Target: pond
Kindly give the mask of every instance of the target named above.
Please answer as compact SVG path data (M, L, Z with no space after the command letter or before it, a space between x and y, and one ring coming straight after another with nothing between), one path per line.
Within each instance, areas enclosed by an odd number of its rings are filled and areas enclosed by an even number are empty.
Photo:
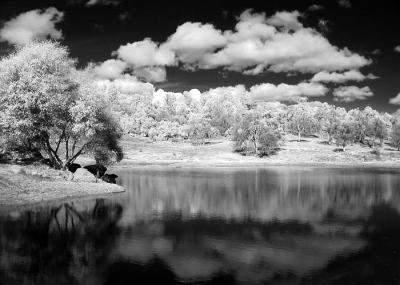
M96 198L88 198L7 211L0 215L0 284L222 284L400 284L400 172L386 170L368 169L275 167L267 168L191 168L153 167L135 168L118 171L119 183L127 189L125 193Z

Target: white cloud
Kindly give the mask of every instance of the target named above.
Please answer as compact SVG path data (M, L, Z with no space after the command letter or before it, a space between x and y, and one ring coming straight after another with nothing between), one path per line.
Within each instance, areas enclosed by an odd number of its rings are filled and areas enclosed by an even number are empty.
M86 6L90 7L98 5L105 5L103 6L110 5L115 5L115 6L119 4L119 1L115 0L89 0L86 4Z
M240 29L235 32L225 32L229 41L224 48L213 52L204 54L203 58L197 62L197 67L202 68L213 68L222 67L226 69L242 72L249 74L259 74L267 69L276 72L300 72L339 71L353 69L357 69L372 62L361 55L352 52L346 48L341 49L330 44L326 38L314 29L302 27L302 23L296 22L300 14L296 11L291 13L285 12L281 12L276 14L270 18L266 18L264 14L252 14L248 11L245 11L245 17L241 16L236 28L249 23L257 23L257 25L248 25L246 34L247 38L243 36L244 32ZM289 28L296 29L290 32L286 30ZM271 22L276 24L277 27L270 25ZM281 25L284 25L283 29L279 29Z
M221 87L213 88L203 93L203 96L208 96L220 98L227 96L235 99L240 100L240 99L248 96L248 93L244 85L240 84L235 86Z
M339 0L338 3L341 7L346 8L351 8L352 4L351 4L350 0Z
M36 39L43 39L49 37L55 39L62 39L62 32L55 27L63 18L64 14L53 7L51 7L44 10L32 10L21 14L5 23L3 27L0 31L0 41L6 41L12 44L23 45L28 43Z
M395 52L399 52L400 54L400 44L398 47L397 45L394 49Z
M364 100L368 98L373 96L373 93L368 86L366 86L362 88L355 86L341 86L343 87L336 88L333 92L334 99L335 101L346 102L351 102L357 100Z
M188 22L179 26L174 34L171 35L163 46L171 50L175 51L180 60L185 63L191 63L199 60L206 52L215 50L216 48L224 46L226 43L226 39L220 30L215 29L213 25L209 24L193 23Z
M377 77L372 74L366 75L368 76L363 75L360 71L356 70L352 70L342 73L337 73L335 72L331 73L324 71L315 74L311 80L313 82L323 82L342 83L348 81L355 81L359 82L363 81L367 79L375 79L379 78Z
M304 83L304 82L297 85L280 84L276 85L268 83L257 85L251 87L249 92L252 99L258 101L268 101L289 102L293 102L297 101L302 97L314 97L323 96L329 91L324 85L317 83Z
M153 66L149 66L151 67L145 67L137 68L133 70L133 74L137 77L145 81L152 82L161 82L166 81L166 72L165 67Z
M175 54L170 49L160 46L148 38L144 39L144 40L120 46L118 50L113 53L119 58L127 63L133 67L158 66L173 65L175 62Z
M340 48L331 44L323 35L313 28L306 28L299 20L301 14L297 11L290 12L284 11L278 12L268 18L265 13L255 13L250 10L246 10L239 16L235 29L222 31L217 29L211 24L194 23L188 22L178 26L174 34L169 37L166 42L158 44L148 38L121 46L114 54L133 68L176 65L180 63L187 69L211 69L220 68L252 75L256 75L265 71L315 73L323 71L330 72L342 72L348 70L356 70L371 63L372 61L346 48Z
M121 76L126 68L127 68L127 64L124 62L120 60L110 59L93 68L94 73L99 77L105 79L115 79Z
M225 35L228 41L229 42L233 42L244 41L249 39L258 38L262 40L270 39L274 36L276 32L276 28L273 26L265 24L265 13L253 13L252 10L246 10L239 16L239 20L235 27L236 32L230 31L225 32Z
M125 94L143 94L148 96L152 96L155 91L153 84L149 83L140 82L136 77L129 75L125 75L115 80L97 80L97 84L100 88L109 89L111 88Z
M278 27L282 27L286 29L292 30L294 31L303 28L303 25L299 22L298 18L302 15L297 11L289 12L285 11L281 11L276 13L266 21L267 24Z
M396 97L391 98L389 101L390 104L400 105L400 93L398 93Z
M310 11L316 11L323 10L324 8L324 6L316 4L311 5L308 9Z

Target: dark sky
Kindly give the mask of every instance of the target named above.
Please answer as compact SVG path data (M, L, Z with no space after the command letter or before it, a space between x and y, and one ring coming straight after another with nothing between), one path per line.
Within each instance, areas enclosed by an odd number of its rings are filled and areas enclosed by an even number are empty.
M67 1L55 0L0 0L0 25L21 13L31 10L52 7L64 12L64 19L58 26L64 36L62 43L68 46L73 57L78 58L81 67L90 61L99 62L111 58L111 53L122 45L149 37L155 41L162 42L175 32L177 26L189 21L213 24L217 29L232 30L237 22L236 16L250 7L256 12L265 12L268 16L283 10L290 11L297 10L305 15L300 20L307 27L312 27L318 30L318 24L321 19L328 20L328 31L321 31L331 44L342 48L347 47L352 51L373 60L372 64L361 69L364 74L372 73L381 78L358 83L351 82L347 85L369 86L376 95L365 100L338 104L349 108L370 105L379 110L393 112L398 107L388 103L389 98L394 97L400 92L400 53L394 52L394 47L400 45L400 26L396 1L362 1L350 0L352 6L345 8L334 0L311 0L217 1L163 1L159 3L152 1L107 0L118 2L114 5L97 5L89 7L85 6L86 0L71 0ZM167 81L157 85L168 91L182 91L197 87L201 91L220 86L229 86L239 84L244 84L249 87L255 84L270 82L276 84L282 83L295 84L310 78L313 74L298 74L289 76L284 73L267 72L254 76L231 71L227 72L219 69L208 70L186 71L177 67L167 67ZM0 45L0 54L5 55L12 47L3 41ZM324 9L310 12L306 9L314 4L322 5ZM332 95L328 94L316 100L332 102Z

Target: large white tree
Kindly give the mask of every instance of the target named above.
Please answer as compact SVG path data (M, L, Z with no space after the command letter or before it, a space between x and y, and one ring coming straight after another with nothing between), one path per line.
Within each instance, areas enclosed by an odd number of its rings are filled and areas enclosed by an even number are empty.
M58 168L65 168L83 153L104 154L106 150L115 153L116 157L121 158L122 152L118 145L119 134L118 129L107 109L107 103L100 92L88 77L76 70L74 60L70 58L66 48L55 42L44 41L29 44L0 60L0 127L7 139L15 145L22 145L29 148L38 148L49 160L52 166Z

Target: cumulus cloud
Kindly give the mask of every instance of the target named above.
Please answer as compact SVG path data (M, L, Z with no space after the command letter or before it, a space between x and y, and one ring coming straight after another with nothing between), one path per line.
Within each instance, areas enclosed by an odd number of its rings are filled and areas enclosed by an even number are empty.
M115 6L119 4L119 1L117 0L89 0L85 5L89 7L95 6L98 5L105 5L103 6L110 5L115 5Z
M133 74L137 77L145 81L156 83L166 81L166 72L165 67L153 66L149 67L145 67L137 68L133 70Z
M197 68L215 68L222 67L228 70L239 71L248 74L261 74L265 69L276 72L318 72L323 70L332 71L339 71L349 69L357 69L372 62L362 56L352 52L346 48L341 49L330 44L328 40L314 29L302 27L302 23L296 22L299 16L297 11L289 13L279 12L267 19L265 14L252 14L245 10L245 17L241 16L239 22L236 27L247 26L246 32L239 30L232 32L225 32L228 41L224 48L203 55L202 59L197 62Z
M56 26L63 18L63 13L53 7L51 7L44 10L32 10L21 14L6 22L0 32L0 41L6 41L12 44L21 45L27 44L33 40L46 38L61 39L63 35L61 31L56 28Z
M171 35L163 46L171 50L175 51L180 60L185 63L192 63L200 60L204 53L214 50L225 45L227 41L220 30L215 29L213 25L209 24L193 23L188 22L179 26L174 34Z
M373 96L373 93L368 86L366 86L362 88L355 86L341 86L343 87L336 88L333 92L334 99L335 101L344 102L351 102L357 100L364 100L368 98Z
M351 8L352 4L351 4L350 0L339 0L338 3L341 7L346 8Z
M289 12L285 11L281 11L276 13L266 21L266 23L276 27L281 27L286 28L290 30L297 30L303 28L303 25L299 22L298 18L300 17L300 13L297 11Z
M394 49L395 52L399 52L400 54L400 44L398 47L397 45Z
M162 46L148 38L144 39L144 40L120 46L118 50L113 53L119 58L127 63L133 67L160 66L173 65L175 62L175 56L174 52L169 49Z
M222 31L209 24L187 22L177 27L176 31L163 43L158 44L148 38L121 46L114 54L133 68L155 66L168 66L180 64L188 70L222 68L226 70L241 72L245 74L256 75L265 71L315 73L322 71L335 72L350 70L356 70L371 63L371 60L351 51L346 47L340 48L331 44L323 35L313 28L304 27L300 21L301 15L298 11L289 12L285 11L278 12L268 18L265 13L256 13L251 10L246 10L238 17L238 21L234 29Z
M389 101L390 104L400 105L400 93L398 93L396 97L391 98Z
M324 9L324 6L316 4L311 5L308 9L310 11L318 11Z
M105 79L115 79L121 76L126 68L127 68L127 64L124 62L120 60L110 59L93 68L94 73L99 77Z
M267 101L290 102L294 102L298 101L302 97L313 97L324 96L328 92L328 88L321 84L317 83L303 83L305 82L294 85L283 84L275 85L270 83L266 83L258 85L252 86L249 91L251 99L258 101Z
M367 79L375 79L379 78L372 74L369 74L366 76L359 71L357 70L352 70L342 73L337 73L335 72L331 73L324 71L315 74L311 80L313 82L339 83L343 83L347 81L355 81L359 82L363 81Z
M152 96L155 91L153 84L139 81L135 76L127 75L127 74L123 76L114 80L110 80L106 79L97 81L97 85L101 88L108 90L113 89L125 94L141 94L149 96Z

